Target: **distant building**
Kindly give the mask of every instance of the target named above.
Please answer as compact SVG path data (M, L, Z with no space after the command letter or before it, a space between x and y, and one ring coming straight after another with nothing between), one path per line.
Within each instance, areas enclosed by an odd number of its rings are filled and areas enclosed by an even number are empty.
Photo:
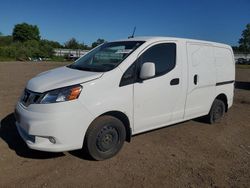
M54 53L56 57L57 56L70 57L70 56L73 57L78 58L83 55L87 53L88 51L89 50L74 49L76 50L70 49L54 49Z
M235 60L236 63L239 59L246 59L244 60L249 61L250 59L250 53L239 53L235 52L234 54Z

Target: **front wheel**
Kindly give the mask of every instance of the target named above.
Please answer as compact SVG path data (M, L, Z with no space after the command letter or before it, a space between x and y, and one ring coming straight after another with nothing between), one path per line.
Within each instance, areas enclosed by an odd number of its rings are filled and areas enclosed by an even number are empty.
M218 99L215 99L210 110L209 114L207 116L207 121L211 124L220 122L220 121L225 113L225 106L224 102Z
M112 116L105 115L98 118L91 124L87 131L85 138L84 144L84 148L82 149L86 149L88 153L93 159L98 160L102 160L110 158L117 154L119 152L123 145L126 137L126 131L124 126L122 122L118 119Z

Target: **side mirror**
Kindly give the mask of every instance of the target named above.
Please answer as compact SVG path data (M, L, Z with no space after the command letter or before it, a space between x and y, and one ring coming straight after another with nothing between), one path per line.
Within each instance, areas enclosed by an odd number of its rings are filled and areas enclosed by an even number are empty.
M143 63L143 64L140 71L140 79L144 80L145 79L151 78L155 76L155 64L152 62L147 62Z

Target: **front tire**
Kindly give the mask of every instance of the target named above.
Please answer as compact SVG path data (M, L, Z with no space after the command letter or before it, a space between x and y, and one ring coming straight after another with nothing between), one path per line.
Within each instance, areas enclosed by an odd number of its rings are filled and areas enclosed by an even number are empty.
M218 99L215 99L210 110L209 114L207 115L207 119L208 123L210 123L211 124L220 122L220 121L224 115L225 113L225 106L224 102Z
M124 126L122 122L118 119L112 116L105 115L96 119L90 126L87 131L84 142L84 148L93 159L98 160L102 160L110 158L117 154L119 152L123 145L126 137L126 131Z

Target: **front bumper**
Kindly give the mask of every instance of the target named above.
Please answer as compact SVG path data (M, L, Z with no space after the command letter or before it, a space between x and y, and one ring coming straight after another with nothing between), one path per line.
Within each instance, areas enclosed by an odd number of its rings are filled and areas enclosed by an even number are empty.
M60 152L78 149L82 148L82 146L86 130L92 121L93 119L92 115L87 110L82 103L77 100L75 101L66 102L51 104L32 104L27 107L23 106L19 101L16 107L15 111L16 117L16 125L19 133L23 140L25 141L29 148L42 151L56 152Z

